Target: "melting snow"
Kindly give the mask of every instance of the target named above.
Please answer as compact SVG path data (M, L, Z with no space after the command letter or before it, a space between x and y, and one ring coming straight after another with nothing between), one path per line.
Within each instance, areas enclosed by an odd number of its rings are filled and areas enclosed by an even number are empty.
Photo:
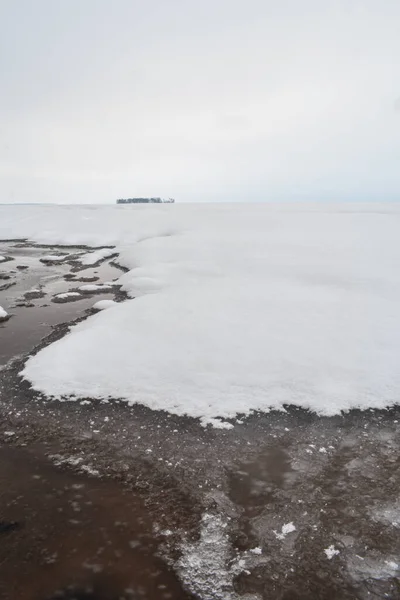
M45 262L59 262L64 260L68 255L66 254L64 255L47 255L40 258L40 261Z
M235 426L234 425L226 421L217 418L213 418L207 417L209 418L201 419L201 424L205 427L210 424L211 425L215 428L222 429L231 429Z
M91 266L104 259L116 254L115 249L104 248L79 256L79 261L82 265L87 266Z
M81 295L77 292L64 292L66 293L61 293L56 295L55 297L61 299L66 299L70 297L76 297Z
M181 547L182 555L177 564L177 570L180 577L186 586L195 596L205 600L238 600L242 597L235 593L233 585L234 578L241 572L246 570L247 561L246 554L234 556L229 537L228 524L226 518L218 514L204 513L201 523L200 540L193 542L188 542ZM252 595L246 596L246 600L259 598ZM252 559L257 560L253 555Z
M83 292L91 292L107 290L111 288L111 285L107 284L87 284L79 287L78 289L82 291Z
M232 577L227 569L227 565L230 554L230 547L228 535L226 528L226 523L221 516L206 513L202 518L201 532L199 541L183 545L183 554L177 565L179 574L186 585L193 593L198 595L204 600L228 600L235 597L233 594Z

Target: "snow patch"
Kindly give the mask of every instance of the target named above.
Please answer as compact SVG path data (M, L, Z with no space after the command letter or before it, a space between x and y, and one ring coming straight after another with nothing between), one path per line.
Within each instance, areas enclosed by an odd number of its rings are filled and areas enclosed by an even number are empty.
M84 457L75 455L67 456L62 455L57 454L47 456L56 466L61 466L66 465L77 468L83 473L88 474L92 476L99 476L100 474L98 470L94 469L91 465L83 464Z
M329 560L330 560L335 556L339 554L340 552L339 550L335 549L334 545L330 545L329 547L324 550L324 552Z
M68 257L68 254L63 254L65 255L47 255L40 258L40 261L43 262L60 262L64 260L64 259Z
M67 298L80 296L81 295L77 292L64 292L66 293L61 293L56 295L55 298L62 299L67 299Z
M115 249L104 248L95 251L84 254L79 257L79 261L82 265L86 266L90 266L95 264L102 260L110 257L116 254Z
M79 456L64 456L59 454L55 454L53 455L49 455L48 458L53 461L56 466L60 466L66 464L70 466L76 467L77 466L84 460L83 457Z
M109 284L87 284L80 286L78 289L83 292L91 292L102 291L111 289L112 286Z
M228 564L230 556L230 545L227 530L227 523L221 516L205 513L202 518L200 537L199 541L185 544L182 548L182 556L179 561L177 567L179 575L190 591L204 600L227 600L235 598L233 587L233 578L229 571Z
M6 320L9 316L6 310L0 306L0 323L2 320Z
M96 477L100 475L99 471L96 469L95 469L89 465L81 465L80 468L81 471L90 475L94 477Z
M290 533L294 532L296 529L292 521L288 523L283 525L280 533L275 530L273 530L274 533L277 539L282 540Z
M212 418L208 417L210 418L202 418L201 421L202 426L205 427L208 425L212 425L214 428L221 429L231 429L235 426L234 425L228 422L218 418Z
M92 308L99 311L105 310L111 308L117 304L115 301L111 300L102 300L95 303Z

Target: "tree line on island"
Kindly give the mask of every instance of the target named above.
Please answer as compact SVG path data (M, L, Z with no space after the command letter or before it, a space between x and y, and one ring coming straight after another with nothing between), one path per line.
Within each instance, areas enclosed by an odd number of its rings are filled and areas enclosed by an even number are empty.
M117 199L116 202L118 204L125 204L148 203L173 203L176 201L172 198L167 199L163 199L159 197L143 198L138 197L136 198Z

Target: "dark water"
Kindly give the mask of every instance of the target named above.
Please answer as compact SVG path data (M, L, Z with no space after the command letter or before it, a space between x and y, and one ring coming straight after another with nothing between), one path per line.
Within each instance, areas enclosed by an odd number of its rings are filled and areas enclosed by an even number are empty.
M0 447L0 598L16 600L46 600L56 598L112 600L123 599L176 600L188 598L174 575L158 555L152 521L142 499L135 493L121 488L115 482L86 477L55 468L52 464L25 450Z
M39 258L61 252L58 248L40 248L30 245L0 244L0 255L11 257L15 260L0 263L0 305L12 316L8 321L0 324L0 366L5 364L11 358L29 352L45 337L49 334L54 326L66 322L70 322L81 316L99 299L114 299L114 293L85 295L77 301L60 303L51 302L56 294L64 293L82 285L85 279L96 279L97 284L115 280L121 276L121 271L107 262L73 273L73 267L70 263L44 265ZM69 249L69 253L73 257L74 249ZM76 248L75 252L83 251ZM37 289L41 292L31 292Z
M248 517L254 517L265 509L266 505L274 500L274 494L276 489L283 489L285 486L285 475L291 471L290 462L290 458L282 447L276 446L267 449L254 460L238 464L235 471L230 472L230 497L237 505L241 506Z

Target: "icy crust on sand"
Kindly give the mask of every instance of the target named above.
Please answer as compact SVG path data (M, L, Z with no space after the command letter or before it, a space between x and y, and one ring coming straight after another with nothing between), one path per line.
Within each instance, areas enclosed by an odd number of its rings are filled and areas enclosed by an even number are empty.
M252 568L265 562L260 556L262 552L261 548L256 548L240 553L234 553L231 544L229 533L229 521L223 516L219 514L206 513L202 516L200 528L200 539L194 542L184 542L181 547L182 555L177 564L178 574L185 585L195 596L204 600L260 600L260 596L253 594L236 594L234 587L234 580L242 572L249 573L248 569Z
M145 207L0 207L0 236L28 238L41 243L78 244L115 247L119 263L130 270L117 281L133 299L97 314L73 328L66 337L39 352L27 362L23 374L39 392L58 397L120 398L177 414L203 418L202 422L257 410L264 411L290 404L306 407L326 416L353 408L386 407L400 401L400 372L397 359L400 349L400 238L398 234L400 206L394 205L205 205Z

